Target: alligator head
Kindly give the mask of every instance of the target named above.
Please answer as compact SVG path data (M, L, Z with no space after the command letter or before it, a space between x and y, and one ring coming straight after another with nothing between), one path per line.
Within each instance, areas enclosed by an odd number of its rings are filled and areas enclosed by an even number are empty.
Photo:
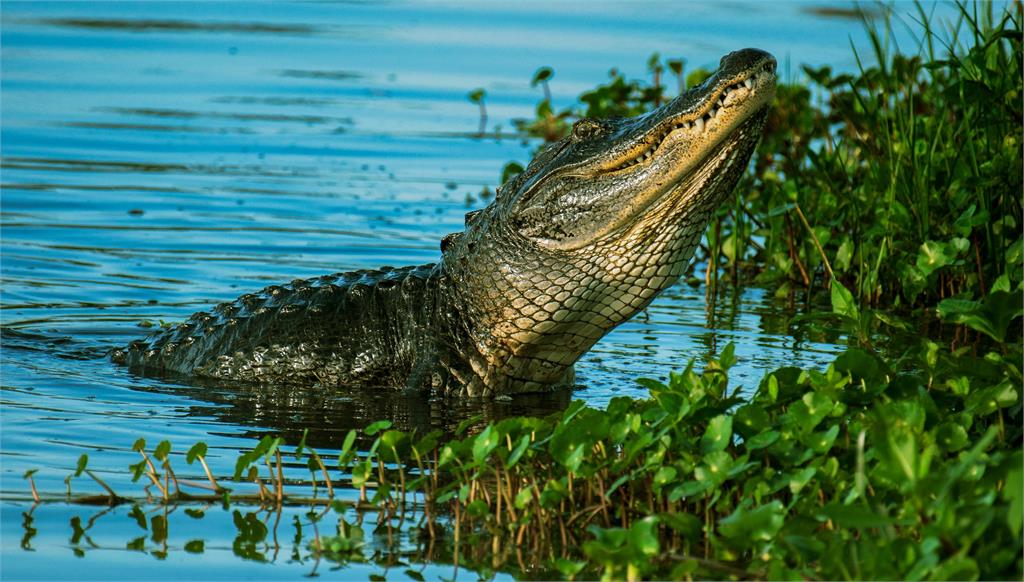
M672 285L683 272L715 208L729 195L746 166L762 131L775 85L775 58L761 50L747 49L726 55L714 76L650 113L633 119L577 121L569 136L538 153L526 170L502 186L491 206L468 215L466 232L446 237L441 268L450 284L446 308L462 322L464 340L456 341L471 369L453 370L470 395L530 391L572 382L572 364L606 333L646 307L659 292Z

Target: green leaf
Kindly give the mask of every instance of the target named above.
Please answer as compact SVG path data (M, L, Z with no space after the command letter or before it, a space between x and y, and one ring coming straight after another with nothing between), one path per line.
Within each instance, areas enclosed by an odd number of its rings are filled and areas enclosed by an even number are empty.
M162 462L166 461L172 447L171 443L167 440L162 440L158 445L155 450L153 454L154 458Z
M1016 536L1020 535L1024 518L1024 479L1022 479L1022 470L1019 452L1012 467L1006 476L1002 492L1002 498L1010 503L1006 515L1007 523L1012 533Z
M393 423L389 420L381 420L376 422L372 423L364 429L364 433L369 436L372 436L378 433L379 431L391 428Z
M186 455L186 462L191 465L197 458L206 457L208 450L208 448L205 442L198 442L190 448Z
M768 542L773 539L785 523L785 509L780 501L776 500L750 510L741 505L732 514L718 521L719 531L733 546L743 549L749 548L758 542Z
M744 446L749 450L755 450L765 448L775 443L780 438L780 432L772 430L760 433L748 439L744 442Z
M953 262L956 258L957 254L957 249L952 245L930 240L925 242L920 246L915 265L920 271L925 278L935 271Z
M467 93L467 97L473 104L480 104L483 100L487 92L482 88L478 88Z
M692 542L698 540L700 537L703 524L697 517L687 513L663 513L658 516L660 521L684 537Z
M700 441L700 449L702 454L706 455L712 452L724 450L731 442L732 432L732 416L724 415L719 415L710 421Z
M489 424L484 430L475 437L472 450L473 458L476 463L482 463L486 458L498 445L501 441L501 436L494 426Z
M768 414L762 406L747 404L738 408L734 415L734 429L743 437L748 439L762 432L770 426L771 420Z
M484 418L484 414L477 414L472 416L461 421L456 427L454 434L456 436L460 436L469 428L474 425L478 423Z
M519 490L515 497L514 504L517 509L523 509L529 505L533 500L533 489L530 487L524 487Z
M86 469L88 462L88 455L83 453L78 460L76 469L73 476L77 477L80 476L82 472Z
M630 526L628 536L628 541L631 547L635 549L641 556L651 557L657 555L660 549L658 535L658 519L653 516L649 516L641 520L635 522Z
M979 569L975 560L969 557L957 555L950 558L942 563L931 572L929 579L937 581L954 580L975 580L979 579Z
M205 544L204 540L198 539L196 540L191 540L185 543L184 548L186 552L195 554L199 554L203 553L205 548Z
M531 86L535 86L552 78L554 74L553 69L550 67L545 66L537 69L534 74L531 80Z
M718 359L718 361L723 370L727 370L733 366L737 362L737 358L735 356L735 344L731 340L723 349Z
M827 396L818 392L808 392L798 401L788 407L787 414L794 424L794 428L799 432L804 433L812 431L833 409L835 403Z
M851 239L845 237L836 252L836 257L833 266L841 273L848 271L854 254L854 246Z
M1011 284L1008 276L1004 273L997 278L993 283L990 291L994 292L996 291L1011 292Z
M587 562L585 561L574 561L563 558L557 558L551 563L559 573L566 578L572 579L574 577L586 566Z
M791 493L794 495L798 494L809 481L813 478L817 471L814 467L806 467L790 477L788 485Z
M139 505L133 505L132 510L127 514L131 517L136 521L136 523L139 527L144 530L148 530L148 522L145 513Z
M987 335L1000 342L1004 341L1006 332L1013 320L1024 315L1024 305L1021 294L1002 290L994 290L980 302L957 299L945 299L938 304L938 312L941 318L954 323L962 324Z
M509 456L506 464L510 467L515 465L527 450L530 444L530 435L526 434L521 436L518 442L512 452Z
M834 277L831 281L831 301L833 313L847 317L853 320L859 320L859 310L853 295Z
M509 162L503 165L500 183L504 184L517 175L524 171L524 167L516 162Z
M824 432L810 434L801 439L801 442L806 445L819 455L823 455L829 452L839 433L840 427L837 423Z
M404 572L405 575L411 579L417 582L424 582L425 580L424 576L418 571L413 569L406 569Z
M969 438L967 432L963 426L954 422L946 421L939 425L935 431L935 439L937 443L941 447L948 452L953 452L961 450L969 444Z
M653 479L656 486L661 487L673 481L677 475L677 471L675 467L669 466L663 466L657 471Z
M400 463L403 461L408 449L408 444L409 438L407 434L401 431L395 430L387 430L380 437L381 449L380 456L385 462L394 463Z
M704 458L704 463L695 468L694 475L697 481L706 481L712 483L717 486L722 484L728 477L729 471L733 467L734 461L732 457L725 451L717 451L707 454Z
M1019 398L1016 388L1010 380L1004 379L998 385L969 393L965 401L965 412L980 414L989 414L1000 408L1007 408L1016 404Z
M298 444L295 449L295 459L297 460L301 459L306 445L306 441L308 434L309 429L305 428L303 431L303 434Z
M356 430L350 429L345 437L339 456L338 461L339 467L345 466L354 456L353 448L357 435Z
M481 499L476 499L468 504L465 509L467 514L473 517L483 517L489 513L489 508L487 503Z
M893 523L892 519L878 514L866 507L859 505L844 505L834 502L821 508L818 514L818 519L822 521L831 519L837 526L856 529L867 528L879 528L888 526Z
M353 487L360 488L366 485L372 472L372 464L370 460L366 460L361 462L357 462L353 467L351 476Z
M416 453L421 457L426 457L437 448L439 438L443 433L439 430L434 430L428 433L413 446Z
M709 480L699 480L695 481L689 481L675 487L671 491L669 495L669 501L673 503L681 499L690 498L694 496L705 492L715 486L715 483Z

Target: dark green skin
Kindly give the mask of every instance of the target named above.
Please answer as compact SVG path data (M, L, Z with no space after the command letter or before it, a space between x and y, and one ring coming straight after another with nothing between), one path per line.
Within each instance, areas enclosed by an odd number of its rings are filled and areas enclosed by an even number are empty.
M646 307L657 294L674 283L685 268L715 209L735 187L759 138L774 89L775 59L760 50L747 49L725 56L716 75L646 116L619 120L579 120L568 137L540 151L524 172L500 187L492 205L467 215L465 232L448 235L443 241L439 264L332 275L264 289L192 316L186 323L115 351L113 358L142 373L184 375L259 382L386 387L414 392L428 391L449 395L487 396L537 391L573 383L573 364L606 333Z

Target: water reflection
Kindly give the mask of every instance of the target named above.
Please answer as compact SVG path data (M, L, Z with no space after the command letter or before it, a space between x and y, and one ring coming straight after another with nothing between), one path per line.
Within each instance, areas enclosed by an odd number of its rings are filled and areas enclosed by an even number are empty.
M401 393L385 388L327 388L318 386L298 387L281 387L232 382L164 377L161 384L140 382L136 390L178 394L187 398L186 415L191 418L211 419L226 426L244 428L233 433L237 436L258 438L270 434L281 436L291 443L298 442L308 429L307 442L312 446L338 450L349 429L360 430L381 419L391 420L395 429L423 434L438 429L451 436L462 421L472 420L472 425L479 426L513 416L543 416L564 410L575 394L569 389L542 394L523 394L506 400L441 398Z
M490 544L461 543L456 550L448 532L439 525L437 540L419 534L414 515L392 520L376 512L343 511L340 515L322 505L286 505L271 509L195 504L154 509L132 503L103 508L61 503L43 503L18 512L20 531L11 529L22 552L46 552L48 562L47 577L78 579L83 558L90 557L90 572L104 577L141 579L151 577L155 566L169 560L183 578L232 579L267 576L265 566L273 563L281 576L314 578L344 568L346 579L396 578L414 580L462 580L530 578L548 578L554 574L510 544L494 554ZM5 565L5 579L31 579L37 575L22 562Z

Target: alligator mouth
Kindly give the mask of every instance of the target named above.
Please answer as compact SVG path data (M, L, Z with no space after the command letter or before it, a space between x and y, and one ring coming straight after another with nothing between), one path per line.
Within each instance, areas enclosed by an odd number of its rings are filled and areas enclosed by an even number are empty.
M768 86L774 84L776 63L773 58L754 69L739 75L737 79L714 92L697 111L670 117L655 130L650 132L643 142L649 145L603 169L600 173L615 173L648 163L657 156L659 150L678 133L685 132L690 139L699 139L709 127L711 121L715 119L727 108L738 107L745 109L740 119L735 120L734 126L739 125L751 114L759 110L770 95L766 95ZM709 144L708 151L714 148L718 141L728 135L728 131L723 131L715 144ZM765 95L759 99L754 97Z

